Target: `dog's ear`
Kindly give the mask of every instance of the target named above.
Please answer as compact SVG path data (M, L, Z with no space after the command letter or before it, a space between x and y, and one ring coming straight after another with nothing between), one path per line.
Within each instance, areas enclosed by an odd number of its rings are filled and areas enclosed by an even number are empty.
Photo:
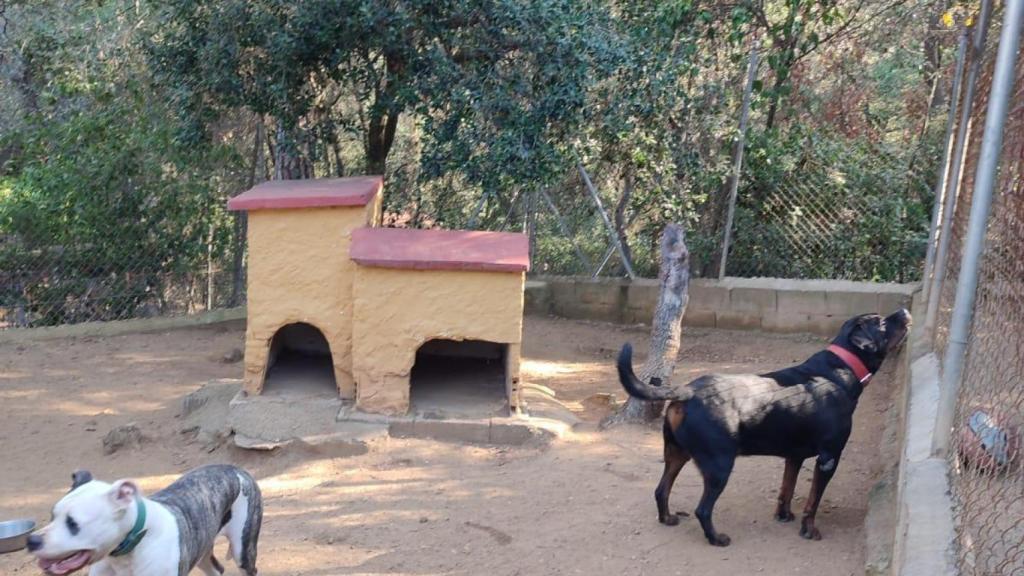
M862 351L871 353L876 351L876 347L873 339L859 332L855 332L850 339L853 346Z
M85 484L92 481L94 479L91 473L87 470L76 470L71 474L72 480L71 491L72 491Z
M849 341L853 346L862 351L869 353L877 353L879 350L879 343L877 337L879 333L872 323L870 319L862 317L857 319L855 324L849 335Z
M109 497L114 504L121 508L127 507L134 502L136 497L141 495L139 488L133 480L119 480L112 485L109 493Z

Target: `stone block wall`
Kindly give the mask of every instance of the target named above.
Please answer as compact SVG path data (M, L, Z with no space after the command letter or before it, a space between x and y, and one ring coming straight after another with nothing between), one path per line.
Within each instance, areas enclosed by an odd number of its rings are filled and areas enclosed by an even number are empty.
M901 307L910 308L918 284L892 284L846 281L727 278L723 280L691 279L684 325L777 332L806 332L827 336L832 336L846 319L858 314L873 312L888 314ZM650 323L657 302L659 287L657 279L595 279L575 277L536 277L526 282L526 313L621 323Z

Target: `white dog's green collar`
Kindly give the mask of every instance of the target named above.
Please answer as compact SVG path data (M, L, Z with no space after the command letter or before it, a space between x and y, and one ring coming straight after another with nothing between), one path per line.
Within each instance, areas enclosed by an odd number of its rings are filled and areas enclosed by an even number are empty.
M129 533L121 542L110 554L110 556L116 557L125 555L131 553L137 546L145 536L147 532L145 526L147 514L145 504L141 498L135 498L137 513L137 517L134 525Z

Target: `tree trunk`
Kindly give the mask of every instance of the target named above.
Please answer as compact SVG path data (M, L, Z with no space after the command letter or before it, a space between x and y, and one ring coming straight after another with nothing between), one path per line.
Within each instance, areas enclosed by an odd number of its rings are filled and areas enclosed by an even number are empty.
M776 75L770 94L770 103L766 118L766 130L770 131L775 125L777 112L780 105L782 96L781 93L783 87L788 80L795 55L788 51L783 55L784 59L780 66L774 70Z
M376 115L370 118L368 129L366 147L366 162L368 175L384 175L386 170L386 161L394 140L399 114L395 112L387 115Z
M938 30L940 30L941 11L937 10L929 18L928 25L923 43L924 60L922 68L923 80L931 90L929 105L929 112L945 105L946 97L944 84L941 80L942 72L942 39ZM941 8L946 9L945 4Z
M404 60L396 54L385 55L385 76L376 90L365 137L365 149L367 172L373 175L385 175L387 158L394 142L398 122L402 109L399 103L398 88L401 84L405 66Z
M781 91L788 81L793 67L797 60L797 45L798 39L794 30L795 15L791 13L787 21L785 46L777 66L772 67L775 74L775 78L770 95L770 103L766 118L766 130L770 131L774 127L778 110L782 97Z
M334 175L340 178L345 176L345 168L341 153L341 148L339 139L336 130L332 129L331 132L331 138L330 142L334 158L334 169L335 167Z
M673 373L681 341L681 323L688 303L689 267L689 255L682 227L674 223L666 226L661 242L660 285L659 297L652 322L651 339L647 361L637 377L654 385L668 385ZM602 428L621 423L648 423L660 417L664 402L645 401L630 397L624 407L617 413L607 418L602 424Z
M283 122L279 120L277 128L277 137L274 148L275 156L274 168L275 167L274 180L308 179L314 177L311 159L301 152L300 144L296 136L299 132L299 128L286 129Z
M232 293L230 299L230 306L235 307L242 304L245 281L245 269L244 254L247 237L247 211L237 211L235 215L233 258L232 268L233 272L233 278ZM265 172L263 165L263 145L264 125L262 117L256 116L254 142L251 163L251 167L247 185L249 189L255 186L258 178L262 179Z

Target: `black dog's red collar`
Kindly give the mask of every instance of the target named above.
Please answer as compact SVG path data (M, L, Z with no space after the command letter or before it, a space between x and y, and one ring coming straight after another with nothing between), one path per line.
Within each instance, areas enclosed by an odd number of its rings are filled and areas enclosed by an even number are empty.
M862 384L866 385L873 375L859 358L851 352L837 345L833 344L828 346L827 350L831 352L837 356L853 371L855 376Z

